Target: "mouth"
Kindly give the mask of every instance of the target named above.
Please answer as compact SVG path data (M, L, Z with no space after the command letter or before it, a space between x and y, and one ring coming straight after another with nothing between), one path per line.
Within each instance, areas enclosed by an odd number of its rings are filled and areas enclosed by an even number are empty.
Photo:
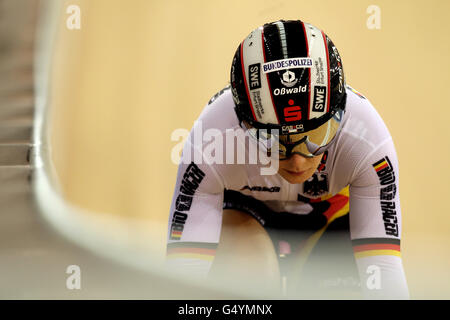
M292 171L285 169L285 171L291 175L296 176L300 176L304 174L307 170L299 171Z

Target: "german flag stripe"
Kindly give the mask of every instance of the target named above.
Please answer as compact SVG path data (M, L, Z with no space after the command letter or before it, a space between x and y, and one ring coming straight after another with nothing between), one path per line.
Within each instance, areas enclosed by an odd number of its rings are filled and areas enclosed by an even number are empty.
M355 252L354 255L356 259L373 256L384 255L391 255L401 257L401 255L399 251L395 250L369 250L371 251Z
M332 221L334 216L338 213L339 213L342 208L345 208L345 212L346 214L349 210L349 197L341 194L338 194L333 197L327 200L330 204L330 205L329 209L324 212L323 215L325 215L328 221Z
M213 261L218 243L193 242L183 242L179 243L169 243L167 246L167 259L200 259L202 260Z
M376 166L374 166L374 167L376 171L377 172L387 167L388 167L388 163L385 161L383 161L383 162Z
M352 240L352 244L355 258L360 258L372 256L383 255L392 255L400 257L400 239L384 238L367 238L363 239L358 239Z
M167 250L167 255L178 254L191 253L195 254L214 255L215 255L216 250L215 249L197 248L184 248L180 247L182 248L172 248Z
M379 166L381 164L387 160L384 158L382 158L382 159L374 163L372 166L375 167Z
M356 239L352 240L352 246L364 245L369 244L393 244L400 245L400 239L390 238L363 238L359 239Z
M178 242L176 243L168 243L167 248L169 250L175 248L197 248L212 249L216 249L218 245L218 243L198 242Z
M369 244L365 245L354 246L353 249L354 253L358 252L374 250L393 250L400 251L400 247L399 245L391 244Z

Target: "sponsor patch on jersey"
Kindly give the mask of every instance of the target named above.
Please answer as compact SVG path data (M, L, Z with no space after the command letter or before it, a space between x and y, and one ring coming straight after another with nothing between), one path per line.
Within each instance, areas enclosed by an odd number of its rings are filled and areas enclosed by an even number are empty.
M251 187L247 185L240 189L241 190L245 190L263 192L280 192L280 187L274 187L256 186Z
M248 66L249 82L250 90L259 89L261 88L260 69L260 63L255 63L257 64L252 64Z
M395 198L397 190L395 183L395 175L394 170L390 161L387 156L377 161L372 165L375 170L379 179L381 185L380 192L380 204L382 212L386 235L398 236L398 222L396 212Z
M175 205L175 211L172 219L170 239L173 240L180 240L183 232L185 223L188 218L188 213L191 207L194 194L205 176L205 173L193 162L187 167L180 187L180 192L176 200Z
M296 68L311 68L313 64L312 59L310 58L287 58L289 59L284 59L273 61L267 62L263 64L263 73L268 73L277 71L282 70Z

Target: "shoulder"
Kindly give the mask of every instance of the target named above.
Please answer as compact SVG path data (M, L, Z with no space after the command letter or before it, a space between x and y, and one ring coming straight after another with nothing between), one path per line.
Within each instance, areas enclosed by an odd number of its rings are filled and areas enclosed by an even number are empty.
M229 130L236 136L240 136L243 132L239 125L239 121L234 109L235 106L229 85L214 95L208 102L195 122L191 130L183 149L182 160L185 164L192 161L203 171L208 171L207 177L216 177L215 181L220 183L222 189L237 180L236 176L244 177L244 165L240 164L226 165L230 161L226 153L231 145L234 156L239 143L233 140L228 141L227 137Z
M202 123L203 129L214 129L218 131L223 132L227 129L238 127L239 125L238 119L234 109L235 105L232 96L230 86L228 85L215 94L209 101L202 111L197 121Z
M361 176L362 171L366 171L377 160L381 159L381 155L385 156L389 155L391 159L396 158L391 135L383 120L371 102L364 96L349 86L347 86L347 98L346 109L343 120L342 127L340 131L335 144L330 150L333 160L333 180L336 190L350 184L353 184L357 178Z
M362 144L366 144L371 147L375 147L387 139L391 137L390 133L383 120L376 109L368 99L360 93L351 87L347 85L347 97L346 112L342 129L343 136L351 137Z

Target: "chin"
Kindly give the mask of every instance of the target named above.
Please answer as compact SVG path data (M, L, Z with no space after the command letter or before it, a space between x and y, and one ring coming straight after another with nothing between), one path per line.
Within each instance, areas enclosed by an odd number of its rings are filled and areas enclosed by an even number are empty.
M280 174L282 173L279 174L287 181L292 184L301 184L307 180L309 178L306 178L302 176L298 177L290 175L287 173Z

